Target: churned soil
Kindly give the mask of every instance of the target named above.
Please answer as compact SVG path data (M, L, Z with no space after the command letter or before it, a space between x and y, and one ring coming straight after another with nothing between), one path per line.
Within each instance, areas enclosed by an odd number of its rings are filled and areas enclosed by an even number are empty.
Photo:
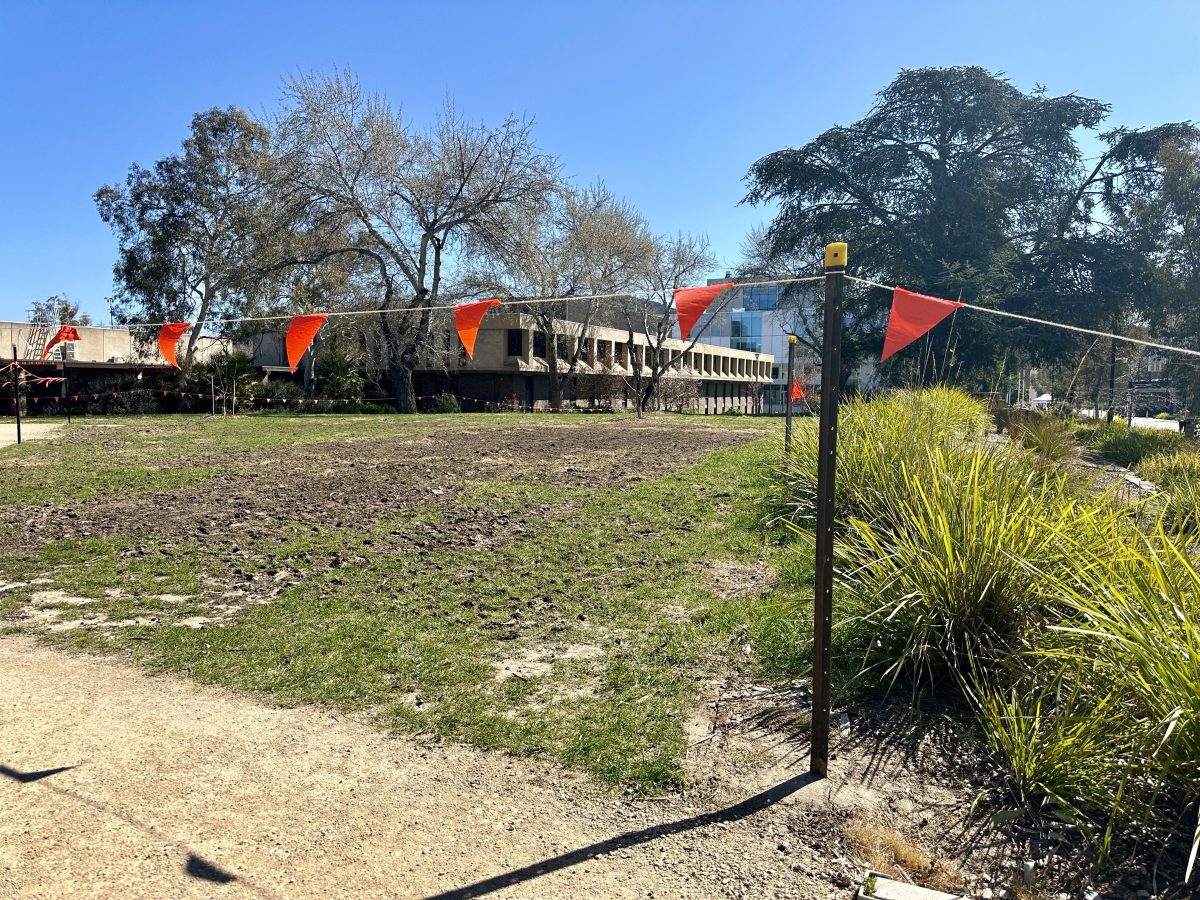
M438 529L453 532L460 519L478 525L478 509L455 517L456 501L472 482L533 481L567 487L611 487L656 477L695 464L711 451L761 438L761 430L653 424L651 419L645 424L624 421L582 425L539 425L507 428L465 428L370 439L334 441L256 451L240 450L188 457L187 465L218 470L203 482L173 491L0 509L0 525L20 525L5 545L9 553L35 548L51 540L119 535L137 539L238 543L272 534L279 523L360 528L424 502L439 504L451 518Z

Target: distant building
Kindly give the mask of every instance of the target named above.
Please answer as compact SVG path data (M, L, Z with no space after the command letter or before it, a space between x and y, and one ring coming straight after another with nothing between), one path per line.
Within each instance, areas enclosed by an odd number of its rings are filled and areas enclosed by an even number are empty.
M468 359L451 331L437 336L444 344L440 365L415 373L417 395L429 398L445 392L458 396L465 410L507 406L545 408L549 400L547 338L532 317L515 311L494 310L484 319L478 334L474 360ZM41 393L65 394L103 376L165 375L173 370L160 357L155 342L139 343L129 329L78 326L80 341L56 345L45 362L39 360L46 343L57 327L38 323L0 322L0 357L10 357L14 345L22 367L38 376L67 376L68 384L44 388ZM773 356L747 346L733 347L668 339L661 351L663 366L676 354L681 354L663 380L688 390L673 394L687 399L685 405L702 413L718 413L731 409L748 412L760 411L762 387L772 381ZM581 323L565 319L555 321L560 360L581 351L575 375L575 405L597 405L625 405L630 400L635 368L640 364L644 378L651 372L642 354L647 353L645 335L635 335L631 346L627 329L615 327L611 316L600 316L606 324L590 325L585 336ZM294 378L287 364L280 331L267 331L245 348L265 378ZM222 343L206 338L198 348L198 359L207 359Z
M780 413L784 410L788 393L787 374L788 334L801 332L803 322L795 301L781 299L784 284L736 286L733 290L733 298L718 311L701 320L708 325L700 337L707 343L769 355L773 358L770 383L764 388L764 412ZM821 360L804 343L796 344L795 374L803 389L810 397L819 391ZM805 295L807 319L815 325L819 320L819 305L822 301L822 288L819 282ZM866 384L874 374L874 366L862 365L850 377L851 384ZM728 275L724 278L707 280L709 285L731 280Z
M493 311L485 318L480 329L473 361L461 354L448 372L436 370L417 373L417 394L455 393L461 400L504 403L537 408L548 406L547 338L532 317L516 312ZM701 413L717 413L734 408L748 413L759 409L761 386L769 383L774 359L763 352L698 343L693 348L678 339L668 339L662 349L663 365L678 352L684 352L666 377L698 382L698 395L687 405ZM599 376L630 382L647 344L644 335L635 334L632 348L627 330L602 325L589 327L585 336L578 322L556 319L560 358L573 356L579 343L583 341L576 376L582 381ZM586 406L589 402L586 389L576 392L576 405ZM642 362L643 376L649 376L650 368Z

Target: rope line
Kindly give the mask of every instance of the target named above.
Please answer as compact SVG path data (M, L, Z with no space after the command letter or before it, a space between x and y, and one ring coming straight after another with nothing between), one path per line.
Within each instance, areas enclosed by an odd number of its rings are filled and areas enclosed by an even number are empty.
M526 299L514 298L502 301L503 305L509 306L542 304L569 301L632 300L651 302L649 298L640 297L632 293L610 293L604 294L562 296ZM361 310L332 311L324 314L330 317L343 317L388 314L404 314L453 310L462 304L442 304L438 305ZM255 317L235 317L204 320L203 326L255 322L266 322L288 320L299 314L289 313L278 315ZM732 288L762 286L820 281L824 279L824 274L804 277L746 282L735 282ZM164 322L132 322L123 324L127 328L160 328Z
M1179 347L1122 335L1067 324L971 304L959 301L954 301L961 303L961 307L988 314L1071 331L1098 337L1135 344L1156 349L1200 357L1200 350ZM891 291L896 287L854 276L846 275L846 279L865 285Z

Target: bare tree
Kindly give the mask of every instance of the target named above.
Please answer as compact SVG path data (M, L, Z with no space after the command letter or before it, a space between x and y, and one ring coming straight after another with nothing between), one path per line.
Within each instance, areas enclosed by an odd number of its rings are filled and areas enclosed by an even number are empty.
M729 302L730 292L724 292L714 302L708 315L699 322L682 346L669 351L666 346L677 330L677 318L674 303L674 291L679 288L700 285L715 263L706 237L679 234L671 238L659 238L654 256L643 278L643 289L646 299L632 299L624 304L624 317L630 351L631 380L638 416L645 411L663 377L680 363L684 355L692 350L712 321L712 317ZM635 335L640 335L644 342L639 348Z
M562 409L566 385L571 385L581 361L595 367L596 360L583 360L588 332L596 321L600 305L592 296L631 291L638 285L657 249L644 218L629 204L614 196L602 183L579 190L564 186L555 192L551 204L539 215L519 220L502 232L485 235L492 270L481 277L488 290L513 298L562 298L556 302L530 304L524 307L545 339L549 402L552 409Z
M306 219L324 234L320 243L289 261L315 263L337 254L355 254L372 261L389 382L399 412L417 411L412 374L422 365L425 349L433 343L433 308L462 295L454 283L455 272L462 270L462 253L475 234L494 234L543 208L556 183L557 163L534 146L530 123L510 117L495 127L467 123L449 104L428 131L414 131L382 96L367 94L350 74L292 78L287 88L287 105L277 124L281 153L281 174L288 203L305 211Z

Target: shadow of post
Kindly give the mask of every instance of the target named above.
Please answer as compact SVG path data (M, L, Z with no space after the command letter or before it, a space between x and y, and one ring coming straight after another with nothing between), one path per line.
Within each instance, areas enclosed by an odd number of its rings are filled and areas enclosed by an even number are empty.
M821 779L811 772L796 776L730 807L627 833L462 887L429 896L426 900L465 900L482 896L585 862L603 854L636 846L664 837L706 826L736 821L768 808L806 786Z
M65 766L49 769L31 772L22 772L0 764L0 774L21 783L30 783L75 768L75 766Z

